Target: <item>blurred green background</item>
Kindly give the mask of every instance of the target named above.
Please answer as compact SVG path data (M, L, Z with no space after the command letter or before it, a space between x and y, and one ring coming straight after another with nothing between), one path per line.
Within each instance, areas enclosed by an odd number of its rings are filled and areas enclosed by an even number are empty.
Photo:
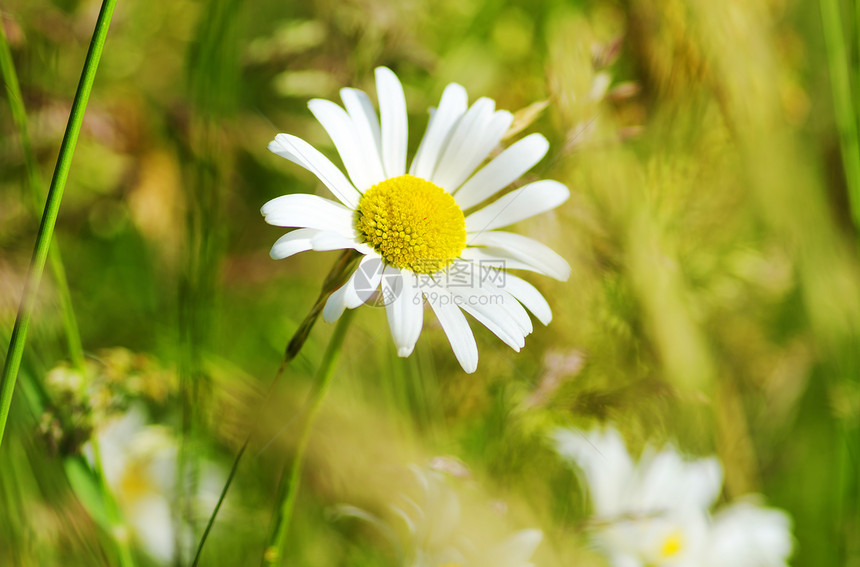
M288 546L290 565L391 565L394 554L372 528L331 518L331 506L345 502L380 511L391 468L445 454L461 458L488 498L505 502L510 526L542 528L546 535L534 561L540 565L601 565L581 534L586 502L573 471L551 453L545 434L553 425L615 422L636 447L671 440L693 455L718 454L725 468L725 500L755 492L793 516L796 566L860 565L860 344L860 288L850 172L860 155L844 154L847 118L833 102L834 52L844 52L848 90L857 93L858 46L854 5L831 3L845 28L823 27L819 3L798 0L456 1L318 0L298 3L225 1L118 2L68 182L54 241L62 254L83 346L101 377L102 410L92 399L70 400L52 391L49 371L70 360L58 285L48 272L43 282L0 459L0 565L115 565L114 550L74 469L81 445L104 414L143 404L152 422L171 428L185 476L171 496L176 520L185 523L173 564L187 565L212 506L194 507L206 466L226 474L247 433L260 421L203 558L210 565L257 564L265 545L281 472L298 435L289 421L303 402L333 326L320 322L266 402L285 344L313 303L337 253L307 253L275 263L267 251L283 230L265 225L258 210L268 199L290 192L325 192L311 174L265 150L275 132L298 134L340 163L325 133L306 108L308 98L337 99L339 87L354 86L374 94L373 67L387 64L403 81L410 117L410 157L447 82L464 84L472 100L487 95L551 141L550 154L526 177L558 179L571 189L571 199L556 211L516 228L561 252L573 268L568 283L529 275L553 307L554 321L536 329L518 355L477 324L480 365L475 375L463 374L434 318L428 316L414 355L398 359L381 308L359 309L311 446ZM22 90L38 178L49 181L99 5L91 1L6 0L0 13ZM21 140L5 97L0 107L0 336L8 343L38 224ZM138 565L156 564L138 549Z

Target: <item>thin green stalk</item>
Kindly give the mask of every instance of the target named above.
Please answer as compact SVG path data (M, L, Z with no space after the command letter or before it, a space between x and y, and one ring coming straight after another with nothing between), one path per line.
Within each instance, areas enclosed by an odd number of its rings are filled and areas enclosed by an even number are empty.
M823 27L834 101L834 109L840 137L841 150L848 188L848 196L855 229L860 230L860 137L857 98L860 94L860 68L850 66L849 55L853 47L846 41L842 26L842 17L839 0L820 0ZM860 445L860 430L857 418L839 423L840 451L840 497L837 501L837 515L842 525L856 525L860 519L860 487L857 482L858 463L857 452ZM849 2L849 13L844 19L854 23L860 23L860 11L854 2ZM855 538L847 537L842 552L854 557L858 549ZM852 37L856 56L860 59L860 28L856 28ZM842 374L856 378L856 371Z
M246 450L250 439L250 435L246 440L235 458L224 487L222 489L215 507L210 517L204 530L199 543L192 563L192 567L197 567L201 557L203 548L207 540L215 521L218 512L223 504L230 486L235 476L242 457Z
M854 56L853 81L854 92L860 92L860 5L859 7L855 1L848 4L853 11L854 30L853 28ZM860 124L858 124L858 128L860 128Z
M88 51L54 172L38 233L26 284L13 330L0 384L0 445L3 437L31 316L47 257L66 181L83 118L105 41L116 0L104 0L96 24L92 40Z
M834 110L837 126L840 136L840 144L847 185L852 217L856 228L860 228L860 136L858 132L857 111L853 101L848 53L849 49L845 41L842 25L842 19L838 0L819 0L834 104Z
M26 112L14 63L3 26L0 26L0 69L5 85L11 113L20 141L27 174L28 184L35 197L39 200L43 197L40 193L41 181L38 176L38 170L28 131Z
M328 345L316 375L316 383L312 399L292 462L288 479L288 485L282 487L280 503L275 522L262 562L262 566L275 566L281 563L288 530L299 487L304 456L314 422L331 383L336 361L342 349L347 330L354 314L354 310L346 310L340 318Z
M323 310L325 303L334 291L344 285L354 270L360 257L358 253L352 250L347 250L342 253L333 266L323 283L321 291L314 305L294 333L287 345L280 365L263 401L268 402L286 367L298 354ZM197 567L207 540L218 514L236 474L241 460L260 422L255 422L235 458L229 474L205 528L197 547L192 567ZM288 425L301 416L307 407L314 403L315 392L312 392L307 403L287 424Z
M188 137L180 139L182 151L188 153L184 170L187 207L185 260L180 287L180 311L179 328L181 335L180 393L182 401L182 438L177 464L181 484L173 513L196 537L200 531L193 508L200 480L199 446L203 443L203 423L210 386L210 378L203 365L206 352L212 347L219 297L219 267L225 253L224 199L233 171L233 149L227 143L225 123L230 121L237 106L241 72L239 59L242 0L208 0L200 6L206 17L200 18L186 57L187 85L191 113ZM183 564L187 558L186 537L177 531L175 538L177 554Z
M3 26L0 26L0 72L5 84L11 113L20 140L27 177L27 185L33 199L34 211L38 211L45 197L42 182L28 132L27 117L18 79L11 53ZM49 249L48 263L58 290L70 359L75 367L80 371L84 371L84 354L77 321L72 304L70 292L64 266L58 245L54 243Z
M72 108L44 209L26 286L11 339L0 386L0 443L3 436L32 311L46 261L50 262L49 266L58 288L70 357L74 366L81 371L85 371L84 353L63 263L57 245L51 246L53 230L77 139L116 1L105 0L97 21ZM41 180L28 132L26 112L11 53L3 29L0 25L0 70L5 84L11 111L21 143L29 189L37 211L43 198ZM112 527L111 535L116 545L120 566L132 567L134 563L131 551L118 508L105 479L96 438L91 441L94 449L94 468Z

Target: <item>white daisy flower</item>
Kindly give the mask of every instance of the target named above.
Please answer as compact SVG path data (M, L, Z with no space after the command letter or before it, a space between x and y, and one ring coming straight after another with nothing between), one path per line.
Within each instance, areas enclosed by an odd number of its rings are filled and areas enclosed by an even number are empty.
M171 497L174 493L177 445L167 429L162 427L147 425L143 412L139 407L132 407L128 412L107 422L97 433L103 470L106 479L132 535L146 552L161 564L168 564L174 558L174 526L171 510ZM87 446L86 451L91 454L91 449Z
M394 543L399 552L401 565L405 567L533 567L531 559L543 536L542 531L535 529L526 529L518 531L500 541L489 542L475 536L473 526L462 520L459 494L446 481L446 477L435 471L412 467L413 472L422 490L417 500L403 494L399 495L400 504L389 507L402 522L402 526L393 527L375 516L357 508L345 505L340 508L343 514L369 521Z
M574 461L582 470L591 498L594 514L594 539L615 567L641 567L650 566L673 567L726 567L733 566L782 567L791 553L790 520L784 512L741 502L724 508L711 517L710 510L718 498L722 484L722 468L715 457L686 461L671 445L658 452L648 447L638 463L634 463L617 431L608 428L585 433L577 430L561 429L554 434L556 449L561 455Z
M445 476L436 472L414 468L413 471L423 490L423 497L420 503L404 496L405 507L392 506L393 510L404 520L410 536L406 549L411 558L405 563L410 567L533 567L531 559L543 536L542 531L535 529L525 529L514 533L501 541L489 542L469 536L469 526L462 521L459 495L446 481Z
M178 535L187 549L197 541L190 526L183 522L178 526L173 513L176 504L178 443L171 430L164 426L148 424L144 410L138 406L132 406L127 412L105 422L96 432L105 479L115 499L126 525L127 532L156 563L166 565L174 562L177 554L175 543ZM195 515L207 518L216 501L224 482L224 474L210 463L202 462L198 491L193 505ZM92 446L84 446L85 453L92 463Z
M327 100L310 100L309 108L330 135L349 177L311 145L292 135L279 133L267 148L310 171L329 189L339 202L308 194L285 195L269 201L260 209L268 224L298 228L279 239L271 249L272 258L281 259L306 250L354 249L363 255L355 274L328 299L322 316L330 322L367 301L381 285L391 332L400 356L410 356L422 329L425 299L435 313L464 371L475 372L479 355L473 333L462 311L470 314L517 352L524 344L524 339L533 329L526 308L545 325L551 320L551 308L535 287L505 269L529 270L566 281L571 270L563 258L546 246L528 237L498 229L552 209L567 200L570 191L558 181L542 180L520 187L468 215L464 213L498 194L541 160L548 150L548 141L537 133L516 142L478 170L514 120L511 112L495 110L495 101L483 97L468 107L466 90L454 82L446 87L410 166L407 171L407 112L402 86L392 71L382 66L375 71L380 113L380 120L367 94L350 87L340 90L344 108Z

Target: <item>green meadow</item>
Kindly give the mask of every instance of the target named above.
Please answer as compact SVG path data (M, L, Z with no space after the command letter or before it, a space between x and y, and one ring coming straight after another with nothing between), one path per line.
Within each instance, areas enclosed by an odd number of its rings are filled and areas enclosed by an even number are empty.
M598 517L585 475L553 447L553 431L617 428L634 459L670 444L688 459L717 457L723 477L713 509L739 500L782 511L790 518L791 566L860 566L860 57L860 7L841 0L436 0L321 0L286 2L108 0L100 18L104 51L88 55L102 4L94 0L6 0L0 8L0 71L0 358L6 361L0 387L0 489L0 565L17 567L246 565L432 567L618 566L594 536L616 521L648 521L650 516ZM311 99L339 100L342 87L362 89L377 106L374 69L391 68L403 86L408 117L407 168L448 83L463 85L471 102L487 96L514 118L489 158L531 133L544 135L550 150L513 187L549 178L566 185L571 196L558 207L504 229L545 243L571 266L567 281L507 266L542 293L553 313L548 326L531 316L534 330L517 353L469 313L478 353L477 371L465 373L431 307L411 356L401 358L380 300L348 312L332 325L318 314L327 297L355 268L355 259L339 250L307 251L275 261L269 250L289 229L264 223L261 206L281 195L310 194L335 199L316 175L266 149L278 132L298 136L342 168L339 152L307 106ZM674 567L691 540L669 535L657 560L625 564ZM494 546L524 529L543 533L532 555ZM69 140L73 102L80 118L78 138ZM86 101L77 92L83 74L93 85ZM778 566L786 563L749 560L726 565Z

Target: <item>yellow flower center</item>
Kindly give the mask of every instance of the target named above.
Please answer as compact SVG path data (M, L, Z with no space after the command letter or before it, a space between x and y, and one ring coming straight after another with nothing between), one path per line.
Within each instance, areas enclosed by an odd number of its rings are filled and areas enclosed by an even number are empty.
M667 537L662 544L660 552L662 557L667 558L674 556L682 549L683 543L681 533L676 530Z
M426 180L407 174L380 182L366 191L358 204L355 217L355 227L362 241L372 246L383 258L387 264L422 274L434 273L446 267L459 256L466 244L466 235L464 214L451 195L438 186Z
M150 479L143 465L136 463L132 463L123 472L119 481L119 496L124 499L130 501L135 501L143 497L154 490Z

